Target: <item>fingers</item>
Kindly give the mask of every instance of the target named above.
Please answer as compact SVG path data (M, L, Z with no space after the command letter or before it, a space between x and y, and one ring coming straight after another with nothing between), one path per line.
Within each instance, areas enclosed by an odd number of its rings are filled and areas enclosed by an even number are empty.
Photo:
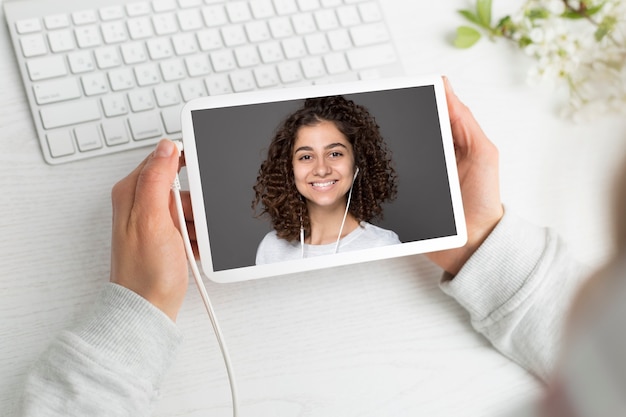
M492 145L470 110L457 96L454 92L450 82L447 77L443 77L446 94L446 98L454 143L457 151L457 157L464 157L470 154L477 152L481 153L485 145Z
M164 139L160 141L153 153L150 155L142 165L136 177L136 184L133 211L139 216L155 214L169 213L171 185L173 182L179 167L177 148L173 142Z

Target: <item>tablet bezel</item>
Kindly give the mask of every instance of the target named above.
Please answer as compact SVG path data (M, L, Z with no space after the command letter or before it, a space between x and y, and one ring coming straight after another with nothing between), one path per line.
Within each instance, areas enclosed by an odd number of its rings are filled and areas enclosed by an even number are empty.
M454 148L443 81L441 77L416 78L412 77L402 77L322 85L265 90L198 98L187 103L181 113L184 153L201 266L204 273L210 280L220 283L228 283L270 277L351 264L385 259L454 248L462 246L467 242L467 234L457 170ZM307 98L372 92L425 86L432 86L434 90L449 188L456 235L445 236L393 245L336 254L261 265L255 265L216 271L213 262L204 202L204 198L192 116L193 111L282 101L299 100Z

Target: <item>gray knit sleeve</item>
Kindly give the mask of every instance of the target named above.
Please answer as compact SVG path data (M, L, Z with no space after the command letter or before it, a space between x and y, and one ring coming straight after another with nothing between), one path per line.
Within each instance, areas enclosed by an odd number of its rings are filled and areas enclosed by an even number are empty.
M167 316L139 295L123 287L107 283L89 314L75 327L62 333L49 347L35 364L27 376L21 404L20 416L147 416L151 414L153 404L158 397L158 389L164 374L172 362L182 339L181 333Z
M588 276L590 270L574 260L561 240L553 230L531 224L507 210L503 218L490 235L463 267L456 277L444 275L440 285L443 291L456 299L470 314L473 327L482 334L500 351L539 377L545 379L553 369L560 350L561 340L568 311L575 294L582 280Z

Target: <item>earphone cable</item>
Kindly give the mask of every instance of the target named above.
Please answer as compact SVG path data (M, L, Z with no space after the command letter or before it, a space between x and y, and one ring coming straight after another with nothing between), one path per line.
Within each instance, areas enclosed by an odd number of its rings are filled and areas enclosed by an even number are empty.
M209 297L200 272L197 266L186 225L180 192L180 181L177 174L172 187L178 217L180 233L182 235L188 262L191 268L195 282L209 317L224 360L230 386L232 401L233 417L238 417L238 406L236 385L228 351L225 343Z

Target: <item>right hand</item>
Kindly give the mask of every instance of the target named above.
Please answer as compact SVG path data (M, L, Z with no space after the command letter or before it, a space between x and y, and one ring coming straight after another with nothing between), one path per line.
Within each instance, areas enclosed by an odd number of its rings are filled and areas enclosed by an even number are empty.
M428 257L450 274L456 275L465 263L492 231L505 213L500 199L499 186L498 151L494 144L488 139L468 108L456 96L447 78L443 77L453 138L468 236L468 241L464 247L429 253Z

